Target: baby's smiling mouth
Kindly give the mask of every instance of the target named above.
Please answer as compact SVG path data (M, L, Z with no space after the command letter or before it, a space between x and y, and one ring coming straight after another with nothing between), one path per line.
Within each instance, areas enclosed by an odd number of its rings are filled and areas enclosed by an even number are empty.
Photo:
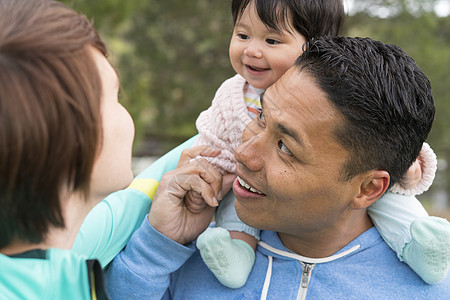
M265 195L263 193L259 191L252 187L243 180L242 178L238 177L237 178L239 183L242 187L251 192L256 193L261 195Z
M249 65L246 66L251 70L258 72L266 71L270 69L268 68L261 68Z

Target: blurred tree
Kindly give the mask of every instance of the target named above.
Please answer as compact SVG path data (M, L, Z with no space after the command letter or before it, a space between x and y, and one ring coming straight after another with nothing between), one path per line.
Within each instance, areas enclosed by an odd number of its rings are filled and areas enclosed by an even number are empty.
M122 90L121 100L134 118L136 127L136 140L135 153L143 155L159 155L196 133L195 120L199 113L208 107L220 83L233 74L228 58L228 43L232 31L231 12L231 1L193 1L188 3L178 0L159 1L155 0L136 0L132 1L112 0L62 0L67 4L91 18L107 43L113 57L114 64L120 71Z
M196 133L195 122L197 115L209 106L215 91L222 81L234 73L228 61L228 43L232 29L230 1L192 1L187 5L184 1L170 0L162 1L148 0L146 6L135 12L128 30L124 36L126 42L132 45L131 51L120 58L119 65L127 94L133 104L130 109L146 142L140 145L136 151L143 153L150 151L160 154ZM150 145L156 141L161 143L156 149Z
M137 144L136 154L160 154L195 133L195 120L199 113L208 107L219 84L234 73L228 61L228 47L231 31L231 1L215 0L202 0L186 2L181 0L135 0L131 1L113 0L63 0L68 4L90 17L102 34L111 50L116 67L120 70L123 89L122 100L135 119L137 130L137 141L142 140L147 143ZM439 154L450 150L450 93L450 17L439 17L432 11L436 0L368 0L364 1L352 1L352 10L345 23L343 34L353 36L367 36L387 42L398 44L412 56L429 77L432 83L437 109L436 120L428 141ZM152 148L148 141L166 141L161 148Z
M114 34L114 30L128 20L133 13L142 5L146 2L143 0L123 1L121 0L59 0L68 5L77 11L86 15L95 23L95 27L105 35Z
M440 0L372 0L358 1L354 0L356 1L351 1L352 5L352 11L349 13L358 12L362 12L367 15L371 17L384 17L382 18L392 17L397 15L406 13L414 16L418 16L425 12L432 12L436 4Z

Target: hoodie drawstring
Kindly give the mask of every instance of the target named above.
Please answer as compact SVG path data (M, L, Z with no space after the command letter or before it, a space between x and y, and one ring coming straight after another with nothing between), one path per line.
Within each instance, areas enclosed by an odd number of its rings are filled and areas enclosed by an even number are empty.
M262 292L260 300L266 300L269 287L271 279L272 273L272 266L273 258L272 256L268 256L268 265L266 275Z

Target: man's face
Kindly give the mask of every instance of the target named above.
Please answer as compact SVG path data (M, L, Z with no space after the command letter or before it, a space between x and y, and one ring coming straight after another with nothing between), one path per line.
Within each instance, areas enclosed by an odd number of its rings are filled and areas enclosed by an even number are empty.
M233 186L236 197L236 211L241 220L251 226L262 229L277 231L287 247L286 238L318 234L322 237L336 230L350 211L351 200L358 195L360 182L357 177L349 181L340 181L340 170L350 154L334 139L333 130L343 122L343 117L327 99L325 94L309 76L292 68L263 95L261 116L253 120L247 127L243 134L243 144L235 151L238 179Z

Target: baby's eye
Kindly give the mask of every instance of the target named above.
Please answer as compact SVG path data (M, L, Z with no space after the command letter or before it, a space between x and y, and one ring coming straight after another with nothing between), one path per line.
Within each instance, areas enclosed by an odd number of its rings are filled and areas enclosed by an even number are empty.
M258 118L260 122L265 123L265 118L263 110L261 108Z
M265 128L266 124L265 117L263 112L262 109L259 109L259 115L255 118L257 121L258 126L262 127L260 128Z
M238 37L244 40L250 39L248 38L250 37L244 34L237 34Z
M292 152L288 149L282 140L279 140L278 143L278 148L283 152L289 155L289 156L293 156Z
M279 41L272 39L266 39L266 42L271 45L275 45L281 43Z

